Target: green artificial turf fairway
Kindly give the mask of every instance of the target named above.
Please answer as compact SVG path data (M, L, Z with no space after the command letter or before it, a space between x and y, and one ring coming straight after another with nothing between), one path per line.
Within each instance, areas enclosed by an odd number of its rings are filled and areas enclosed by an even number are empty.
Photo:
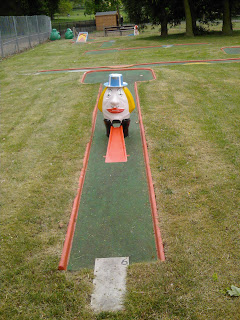
M129 130L129 137L125 138L126 148L129 157L127 163L105 163L104 155L106 154L108 139L105 133L105 128L102 113L98 111L97 121L90 154L86 176L81 199L75 233L68 268L68 270L78 270L85 267L93 267L95 262L95 258L126 256L130 256L130 262L136 262L156 260L156 252L153 229L147 182L146 177L137 111L136 108L131 115L131 122ZM134 82L140 79L145 80L153 77L151 71L147 70L131 70L123 72L123 79L128 82L130 91L134 94ZM90 83L100 81L104 83L108 80L108 75L110 72L89 73L85 81Z

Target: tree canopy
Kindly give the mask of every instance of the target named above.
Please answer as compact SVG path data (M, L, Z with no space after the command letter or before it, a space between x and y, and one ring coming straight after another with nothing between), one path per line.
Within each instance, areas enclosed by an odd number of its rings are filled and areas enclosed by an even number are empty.
M6 16L11 16L32 15L40 15L42 14L47 15L53 18L54 13L57 11L59 2L61 0L10 0L2 2L1 7L1 15Z
M223 19L223 34L231 34L232 28L231 18L233 13L238 15L240 12L240 4L239 0L121 0L129 17L130 21L139 24L148 22L161 25L161 35L166 36L168 31L166 26L169 24L175 24L175 25L185 18L186 22L186 36L195 36L199 31L197 27L196 21L207 23L213 22L217 19Z
M67 14L72 11L73 7L73 2L71 2L68 0L60 0L59 3L57 13L58 13L62 15Z
M161 36L167 36L169 24L174 25L178 24L181 20L186 19L186 36L193 36L199 33L196 21L206 23L210 23L222 19L223 23L222 30L224 34L232 34L232 23L231 19L233 14L240 14L240 0L70 0L85 6L85 14L94 14L98 12L115 10L119 12L119 7L123 5L128 15L131 22L138 24L149 22L161 25ZM16 15L39 15L44 14L49 16L53 19L55 12L62 12L70 9L69 0L9 0L7 1L1 1L1 15L9 16Z
M106 0L85 0L84 2L85 10L85 14L95 14L96 12L115 11L119 11L119 6L121 2L120 0L114 0L110 1Z

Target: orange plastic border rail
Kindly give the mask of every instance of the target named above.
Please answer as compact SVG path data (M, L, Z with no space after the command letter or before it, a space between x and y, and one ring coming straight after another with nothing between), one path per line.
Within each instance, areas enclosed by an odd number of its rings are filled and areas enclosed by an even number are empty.
M166 261L165 260L164 248L160 230L158 218L157 208L155 195L150 166L149 158L147 149L147 145L141 112L140 103L137 87L137 82L135 82L134 87L135 92L136 96L136 101L138 110L140 131L143 148L143 152L145 164L147 178L148 184L149 196L152 214L154 233L158 259L162 261ZM115 68L117 69L94 70L89 71L85 72L82 78L81 82L84 83L85 78L88 73L98 72L126 71L126 68ZM156 77L154 70L150 68L134 68L132 69L127 69L128 71L135 70L147 70L151 71L154 81Z
M149 70L153 74L153 78L156 79L155 74L153 70L153 69L146 67L139 67L128 69L130 68L124 67L117 67L117 66L110 69L108 68L110 67L104 67L108 69L92 70L86 71L83 75L81 82L82 83L84 83L85 79L87 74L98 72L106 72L123 71L127 71L144 70L142 71ZM102 68L104 68L103 66Z
M67 268L69 258L72 245L73 237L75 229L78 212L84 181L89 157L91 146L92 141L95 128L96 121L98 108L97 107L100 96L102 89L102 85L100 85L96 104L93 112L92 121L92 128L90 140L86 148L83 162L83 166L81 172L79 180L79 184L76 197L75 198L73 205L69 223L68 226L64 244L62 252L62 255L59 263L58 270L66 270Z
M240 46L224 46L226 47L222 47L221 50L222 51L226 54L227 54L224 49L229 48L240 48Z
M142 68L146 65L150 65L153 67L159 65L183 64L193 63L204 62L223 62L227 61L236 62L240 62L240 58L228 58L224 59L213 59L189 60L169 61L152 62L148 63L133 64L129 65L120 66L104 66L86 67L76 68L56 69L40 70L36 72L42 73L49 72L55 72L64 71L68 72L75 71L84 72L85 70L89 70L93 72L109 71L113 71L113 69L108 69L111 68L116 68L118 67L118 70L133 70L128 68L130 68L135 67L141 70L144 69ZM90 71L86 71L87 74ZM145 69L151 69L149 68L144 68Z
M92 125L92 131L90 141L86 148L83 164L83 166L80 177L78 190L76 198L75 198L69 223L67 231L63 249L61 259L59 263L58 270L66 270L69 258L76 222L80 201L83 186L90 152L91 145L95 128L96 119L97 115L97 107L100 96L102 89L102 85L100 85L96 104L93 112ZM135 82L134 87L139 117L139 122L141 138L143 147L143 151L147 178L148 183L149 195L153 221L153 226L154 230L157 255L158 259L165 262L165 257L163 243L159 226L158 216L154 188L151 174L150 165L147 148L147 144L145 136L144 126L143 125L139 97L137 87L137 82ZM85 72L82 78L81 82L84 83L85 78L88 73L96 72L117 71L122 71L127 69L119 68L114 69L94 70ZM154 80L157 78L152 68L136 68L131 70L151 70Z
M134 50L138 49L159 48L163 48L167 46L183 46L200 45L207 45L210 43L187 43L185 44L168 44L164 45L150 46L137 47L119 48L110 48L91 50L85 51L84 54L91 52L112 51L110 50L121 51Z
M150 167L150 163L147 148L147 144L145 136L145 132L143 124L141 112L140 103L137 86L137 82L135 82L134 89L135 89L136 101L138 110L139 118L139 123L142 142L143 147L143 151L145 163L147 177L148 183L149 195L152 213L153 222L155 238L157 253L158 257L161 261L165 261L165 257L163 243L160 230L158 218L157 207L154 189L151 172ZM153 72L155 79L156 79L154 72Z

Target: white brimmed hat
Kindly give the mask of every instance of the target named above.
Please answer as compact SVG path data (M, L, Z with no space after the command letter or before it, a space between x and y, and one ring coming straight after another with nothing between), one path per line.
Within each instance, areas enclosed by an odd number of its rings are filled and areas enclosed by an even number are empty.
M128 85L128 83L124 82L123 83L123 78L122 74L109 74L109 82L104 83L105 86L108 87L123 87Z

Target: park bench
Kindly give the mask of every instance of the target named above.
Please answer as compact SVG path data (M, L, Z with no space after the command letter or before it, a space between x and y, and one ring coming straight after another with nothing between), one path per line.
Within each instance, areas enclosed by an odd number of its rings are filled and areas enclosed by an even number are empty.
M129 31L134 31L134 25L126 25L124 26L115 26L105 27L104 30L105 36L108 36L108 33L114 33L119 32L122 37L122 33Z

